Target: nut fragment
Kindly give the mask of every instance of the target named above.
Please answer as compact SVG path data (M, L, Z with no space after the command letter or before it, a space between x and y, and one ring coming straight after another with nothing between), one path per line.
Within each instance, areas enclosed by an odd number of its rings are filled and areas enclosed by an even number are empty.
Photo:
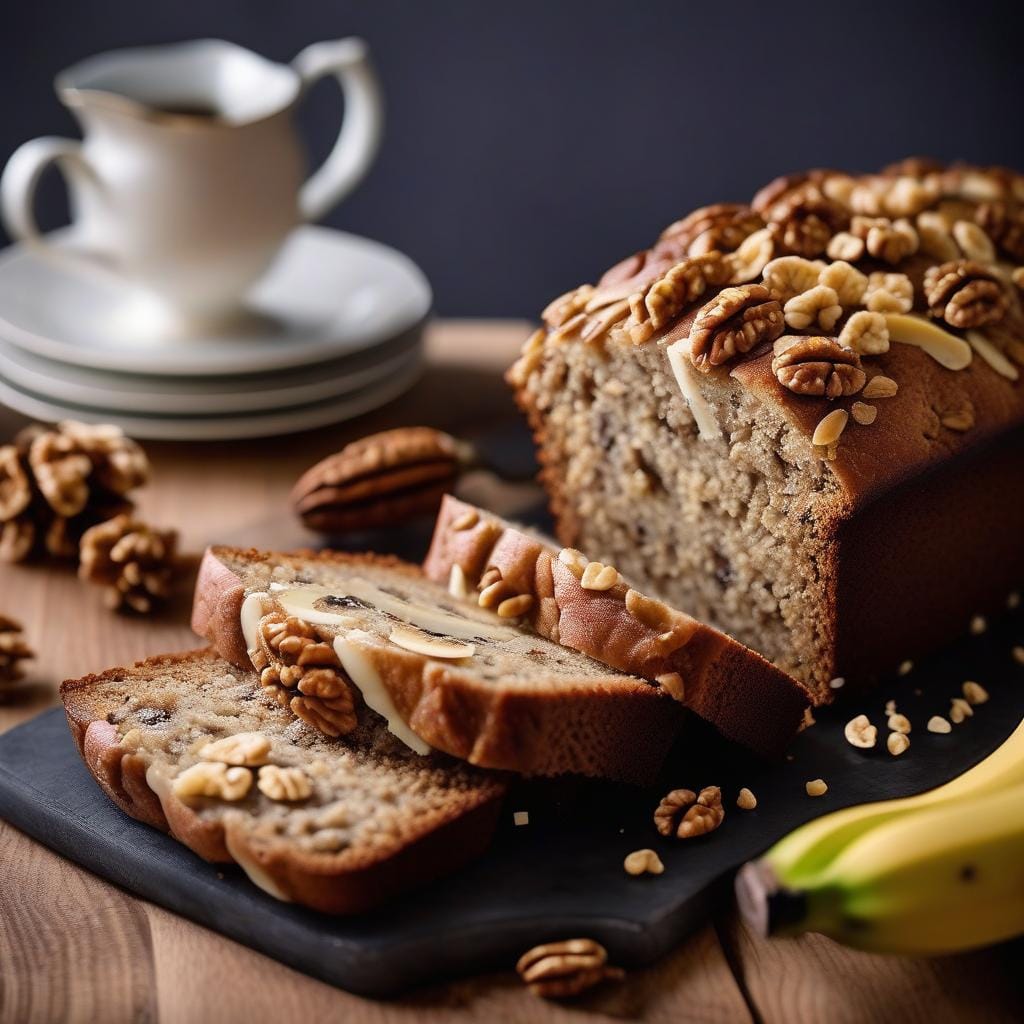
M556 297L548 305L542 312L541 318L550 328L559 328L583 311L594 292L593 285L585 284Z
M906 275L896 273L874 272L868 275L868 285L861 299L869 311L881 313L908 313L913 307L914 287Z
M976 615L972 617L969 626L969 630L971 634L976 636L984 633L987 629L987 622L984 616Z
M199 751L199 756L207 761L216 761L230 765L250 767L266 764L271 748L271 740L260 732L244 732L228 736L205 744Z
M638 876L647 873L658 875L664 873L664 865L657 853L649 848L634 851L626 856L623 866L626 872L632 876Z
M297 801L307 799L312 793L312 783L303 770L297 767L283 767L272 765L265 765L258 770L258 790L271 799L277 801Z
M916 231L909 221L902 219L893 221L888 218L872 218L861 216L854 216L851 222L850 230L852 234L863 239L867 253L885 262L895 265L915 253L919 246L919 239Z
M863 310L854 313L843 327L838 338L839 344L862 355L873 355L884 354L890 347L888 326L883 314Z
M822 779L818 778L805 783L805 790L808 796L814 797L818 797L827 793L828 789L827 783Z
M925 211L917 216L916 227L920 242L920 252L938 262L945 262L959 258L962 253L953 238L944 217L933 211Z
M888 716L887 725L890 730L897 733L906 734L910 734L912 727L910 721L906 716L900 713L893 712Z
M606 591L615 586L619 581L619 575L616 569L612 566L597 562L589 562L586 566L581 577L580 582L583 589L595 591Z
M861 397L872 400L893 397L898 391L898 384L893 379L883 375L877 375L867 382Z
M674 223L662 232L661 241L672 239L688 256L700 256L710 251L731 252L738 248L747 237L764 226L761 216L748 206L730 203L720 203L698 209L681 220Z
M772 297L781 303L812 288L819 283L822 267L821 261L811 261L798 256L783 256L773 260L766 265L763 272L763 284L769 291Z
M772 370L780 383L796 394L820 396L832 399L857 393L863 388L866 378L857 353L841 345L831 338L818 336L786 336L775 343Z
M844 730L844 736L851 745L861 748L868 749L875 747L877 736L877 729L864 714L860 714L847 723Z
M965 432L969 430L974 426L975 418L972 410L969 406L958 409L942 413L939 418L942 425L948 429L960 432Z
M845 308L860 305L868 283L868 277L846 261L838 260L828 265L821 270L818 281L820 285L832 288L837 294L839 304Z
M22 663L26 660L34 657L34 653L24 638L21 625L9 618L0 614L0 690L21 681L24 676Z
M721 790L717 787L706 787L698 794L686 789L673 790L662 799L654 813L654 823L660 834L667 836L674 834L682 839L703 835L715 830L722 822L725 814L721 798Z
M243 799L251 788L253 776L247 768L237 766L231 767L221 762L199 762L180 773L174 780L171 787L174 795L180 798L205 797L216 798L231 802Z
M962 686L962 692L964 697L970 705L979 705L985 703L989 700L989 694L981 685L974 681L965 681Z
M752 810L756 808L757 804L757 800L753 792L748 788L744 787L740 789L736 802L737 807L743 810Z
M891 732L887 738L887 748L889 753L895 757L899 756L909 749L910 741L906 734L899 732Z
M520 594L503 600L497 605L496 612L499 617L506 618L516 618L526 614L535 602L532 594Z
M589 561L583 553L576 549L570 548L564 548L559 551L558 558L559 562L567 567L578 579L582 577L584 570L588 567Z
M745 354L761 342L772 341L781 334L784 326L782 308L763 285L749 285L727 287L701 309L690 328L690 357L697 368L706 371L730 361L738 355Z
M830 199L816 188L812 187L797 190L773 205L768 211L767 218L774 230L776 238L784 251L809 258L822 254L835 233L845 228L847 221L847 214L840 204Z
M785 323L795 330L804 330L816 325L827 331L831 331L842 314L842 309L835 290L822 284L817 286L788 300L784 307Z
M869 425L873 423L877 416L877 407L860 401L855 401L850 408L851 415L855 422L861 425Z
M545 998L564 998L574 996L608 979L619 980L624 976L623 970L607 965L607 953L603 946L591 939L574 939L537 946L525 953L517 962L516 969L522 980L533 994Z
M835 409L819 421L812 436L812 445L829 447L837 443L848 421L848 414L846 410L840 409Z
M626 323L626 330L633 343L641 344L678 317L691 304L701 297L709 286L724 284L730 269L719 252L710 252L703 256L688 258L675 265L664 275L642 290L630 296L630 317Z
M726 265L728 273L727 282L731 284L742 284L756 280L774 255L775 245L772 230L767 227L749 235L734 253L729 254Z
M474 645L461 642L450 638L437 636L408 625L397 625L390 631L389 640L403 649L429 657L444 659L459 659L472 657L476 654Z
M1009 306L1009 296L1002 281L982 264L969 260L958 260L927 268L924 278L924 291L932 314L957 328L972 328L1001 321Z
M996 256L995 247L983 228L971 221L959 220L953 224L952 233L955 240L966 259L987 263L995 262Z
M974 712L972 707L968 701L962 698L952 698L949 715L950 721L954 724L961 724L967 717L973 717Z
M1012 208L1003 201L981 203L975 212L975 219L978 224L997 245L1002 252L1015 262L1024 263L1024 211L1020 208Z
M952 731L952 727L949 721L941 716L935 715L927 721L927 730L932 733L941 734L947 734Z
M659 684L659 686L675 700L683 703L685 699L685 685L681 675L676 672L662 674L657 676L655 681Z

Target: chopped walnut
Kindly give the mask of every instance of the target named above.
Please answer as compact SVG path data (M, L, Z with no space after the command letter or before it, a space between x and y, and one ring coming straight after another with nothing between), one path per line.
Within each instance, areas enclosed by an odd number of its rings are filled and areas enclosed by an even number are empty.
M542 327L531 334L521 349L519 358L508 371L507 378L512 385L517 388L524 388L532 375L542 364L544 360L544 350L547 333Z
M888 326L883 314L869 311L858 311L852 315L842 329L838 338L839 344L862 355L876 355L886 353L890 347Z
M883 205L886 213L895 217L911 217L925 210L939 199L939 189L935 183L921 180L920 176L907 174L897 177L883 194Z
M906 275L898 273L874 272L868 275L868 285L862 298L863 303L869 311L882 313L891 312L907 313L913 308L914 295L913 284Z
M590 939L575 939L536 946L521 957L516 966L517 972L532 993L543 998L564 998L575 996L607 979L620 980L624 975L623 970L607 965L607 953L603 946Z
M827 783L822 779L818 778L805 783L805 790L808 796L815 797L823 796L827 793L828 789Z
M937 734L948 734L952 731L952 727L950 723L945 717L934 715L928 721L926 727L929 732Z
M690 357L695 366L705 372L749 351L761 342L772 341L780 335L784 327L782 309L778 301L771 297L767 288L754 284L735 287L727 287L701 309L690 328Z
M897 757L903 754L909 749L910 743L909 737L903 733L899 732L891 732L887 738L887 750L892 756Z
M1003 202L987 202L981 204L975 212L976 222L996 244L1003 253L1015 262L1024 263L1024 209L1011 207Z
M613 566L594 561L587 563L580 579L580 584L583 589L594 591L606 591L617 585L620 579L619 574Z
M829 242L826 252L830 259L851 262L856 262L864 256L865 250L865 240L855 235L846 231L835 234Z
M834 289L821 285L817 286L787 301L784 308L785 323L795 330L804 330L819 325L824 331L831 331L842 314L842 309Z
M574 289L555 298L543 311L541 315L542 320L550 327L554 329L563 327L569 320L581 313L594 292L594 287L588 284Z
M753 281L759 277L775 253L775 243L771 229L765 228L755 232L746 239L735 252L728 255L727 260L728 276L726 281L730 284L741 284Z
M661 240L671 239L679 244L681 250L690 256L699 256L711 251L730 252L736 250L749 235L765 226L763 218L748 206L730 203L721 203L699 209L671 225L662 233Z
M780 384L797 394L819 396L833 399L855 394L863 388L866 378L857 352L844 347L832 338L815 336L791 336L779 338L775 345L772 369Z
M659 804L654 814L654 823L659 833L665 836L675 835L682 839L699 836L714 831L722 822L725 814L721 798L721 790L717 787L705 787L698 795L688 789L679 789L669 792Z
M312 785L307 775L299 767L281 767L273 765L265 765L259 769L257 785L260 792L274 801L298 801L306 799L312 794Z
M793 255L776 258L765 266L763 273L763 283L776 301L784 302L797 295L809 290L819 283L819 278L823 268L821 261L812 261Z
M312 625L297 617L274 612L261 618L258 630L259 646L251 655L254 667L259 671L261 683L279 703L290 708L294 714L312 727L332 737L348 734L358 725L353 693L332 645L319 639Z
M984 263L994 262L996 258L995 246L982 227L972 221L960 220L953 223L952 234L965 258Z
M868 283L868 277L846 261L838 260L824 267L821 271L817 283L832 289L836 292L840 306L847 308L860 305Z
M736 806L743 810L754 810L757 806L757 800L755 795L748 787L744 787L739 790L736 802Z
M956 328L973 328L1000 321L1009 308L1009 296L1003 282L983 264L967 260L957 260L928 268L924 277L924 291L931 313Z
M184 799L199 797L215 798L231 802L243 799L251 788L253 776L249 770L243 767L230 767L222 762L199 762L180 773L174 780L171 787L174 795Z
M712 252L700 257L688 258L677 264L662 277L654 282L646 289L631 296L629 300L631 315L626 324L627 333L635 343L642 343L681 314L687 306L698 300L710 286L723 284L730 270L720 253Z
M989 694L981 685L974 681L965 681L962 685L962 692L969 705L976 706L986 703L989 699Z
M22 627L15 621L0 614L0 691L22 680L24 676L23 662L34 657L34 653L24 638Z
M828 198L814 186L798 190L774 204L768 211L767 218L783 251L809 258L818 256L824 253L830 239L839 231L845 229L848 215L840 204Z
M850 744L859 748L869 749L875 747L877 736L877 728L871 724L866 715L862 714L856 716L847 723L844 730L844 736Z
M856 216L851 220L850 232L864 240L866 251L872 256L891 264L896 264L914 254L919 246L919 239L916 231L909 221L902 219L893 221L888 218L872 218Z
M124 514L88 529L82 537L79 575L81 580L105 586L107 605L113 609L125 609L144 614L152 610L155 602L166 599L171 593L177 570L177 532L172 530L160 531Z
M632 876L638 876L647 873L658 875L664 873L664 865L657 853L650 849L641 849L628 854L624 860L623 865L625 872Z
M199 750L199 756L206 761L215 761L237 766L252 767L266 764L271 748L271 741L267 736L257 732L244 732L228 736L218 740L209 742Z
M850 413L855 422L861 425L871 425L877 417L877 407L860 401L856 401L851 406Z

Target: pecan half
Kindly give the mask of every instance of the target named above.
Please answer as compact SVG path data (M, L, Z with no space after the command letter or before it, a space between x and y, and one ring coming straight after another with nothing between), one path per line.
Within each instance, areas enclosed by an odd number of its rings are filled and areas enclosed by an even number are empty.
M1003 253L1018 263L1024 263L1024 210L1012 208L1003 202L982 203L975 212L975 219L978 225L982 227Z
M592 939L573 939L536 946L523 955L517 963L516 969L522 980L534 994L546 998L564 998L576 995L608 979L622 979L624 971L607 965L607 950Z
M928 268L924 277L924 291L931 313L956 328L972 328L1001 321L1009 307L1009 296L1003 282L992 272L980 263L968 260L956 260Z
M475 459L471 446L441 431L426 427L404 427L375 434L354 442L318 463L302 475L293 488L291 498L293 509L309 529L330 534L402 523L417 517L436 513L444 494L452 489L462 472L471 466Z
M725 814L719 787L712 786L703 788L698 796L692 790L680 789L669 792L659 804L654 814L654 823L659 833L664 836L676 835L681 840L713 832L722 822Z
M831 238L847 226L848 216L844 208L838 203L822 194L816 187L808 186L785 197L769 209L767 219L773 227L777 241L784 251L811 259L824 253Z
M690 354L695 366L705 372L751 350L757 344L777 338L784 328L783 312L780 304L763 285L752 284L725 288L701 309L694 321L690 333Z
M699 256L713 250L724 252L734 251L751 234L764 226L764 222L760 215L746 205L730 203L721 203L698 209L665 229L660 236L659 242L671 240L690 256Z
M772 369L780 383L796 394L819 396L833 399L858 393L864 386L866 377L858 354L828 337L787 336L776 343Z

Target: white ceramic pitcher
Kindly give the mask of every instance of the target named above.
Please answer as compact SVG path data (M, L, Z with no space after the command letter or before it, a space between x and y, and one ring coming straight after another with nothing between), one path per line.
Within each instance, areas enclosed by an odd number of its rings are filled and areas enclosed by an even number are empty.
M185 324L204 323L232 314L244 292L265 269L290 231L300 222L319 219L360 181L377 151L382 122L380 93L362 40L352 38L310 45L289 65L277 64L229 42L210 39L158 47L121 50L89 58L56 76L55 87L62 102L73 111L83 128L83 141L45 136L23 144L11 157L0 181L0 205L8 233L67 263L66 248L55 251L38 232L33 213L33 195L42 171L51 163L60 167L69 182L74 250L158 298L171 317ZM293 123L294 109L311 83L326 75L336 76L344 92L346 116L336 142L324 164L304 183L304 154Z

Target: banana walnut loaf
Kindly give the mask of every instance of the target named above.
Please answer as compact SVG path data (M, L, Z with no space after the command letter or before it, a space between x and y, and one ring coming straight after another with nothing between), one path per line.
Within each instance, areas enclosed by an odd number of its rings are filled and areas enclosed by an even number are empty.
M1024 175L1005 169L952 165L914 158L864 177L821 169L776 179L746 204L724 203L700 209L667 227L655 244L552 302L508 376L535 434L560 541L609 562L665 600L719 626L808 685L822 703L840 682L865 683L966 630L972 618L996 613L1024 576L1024 310Z

